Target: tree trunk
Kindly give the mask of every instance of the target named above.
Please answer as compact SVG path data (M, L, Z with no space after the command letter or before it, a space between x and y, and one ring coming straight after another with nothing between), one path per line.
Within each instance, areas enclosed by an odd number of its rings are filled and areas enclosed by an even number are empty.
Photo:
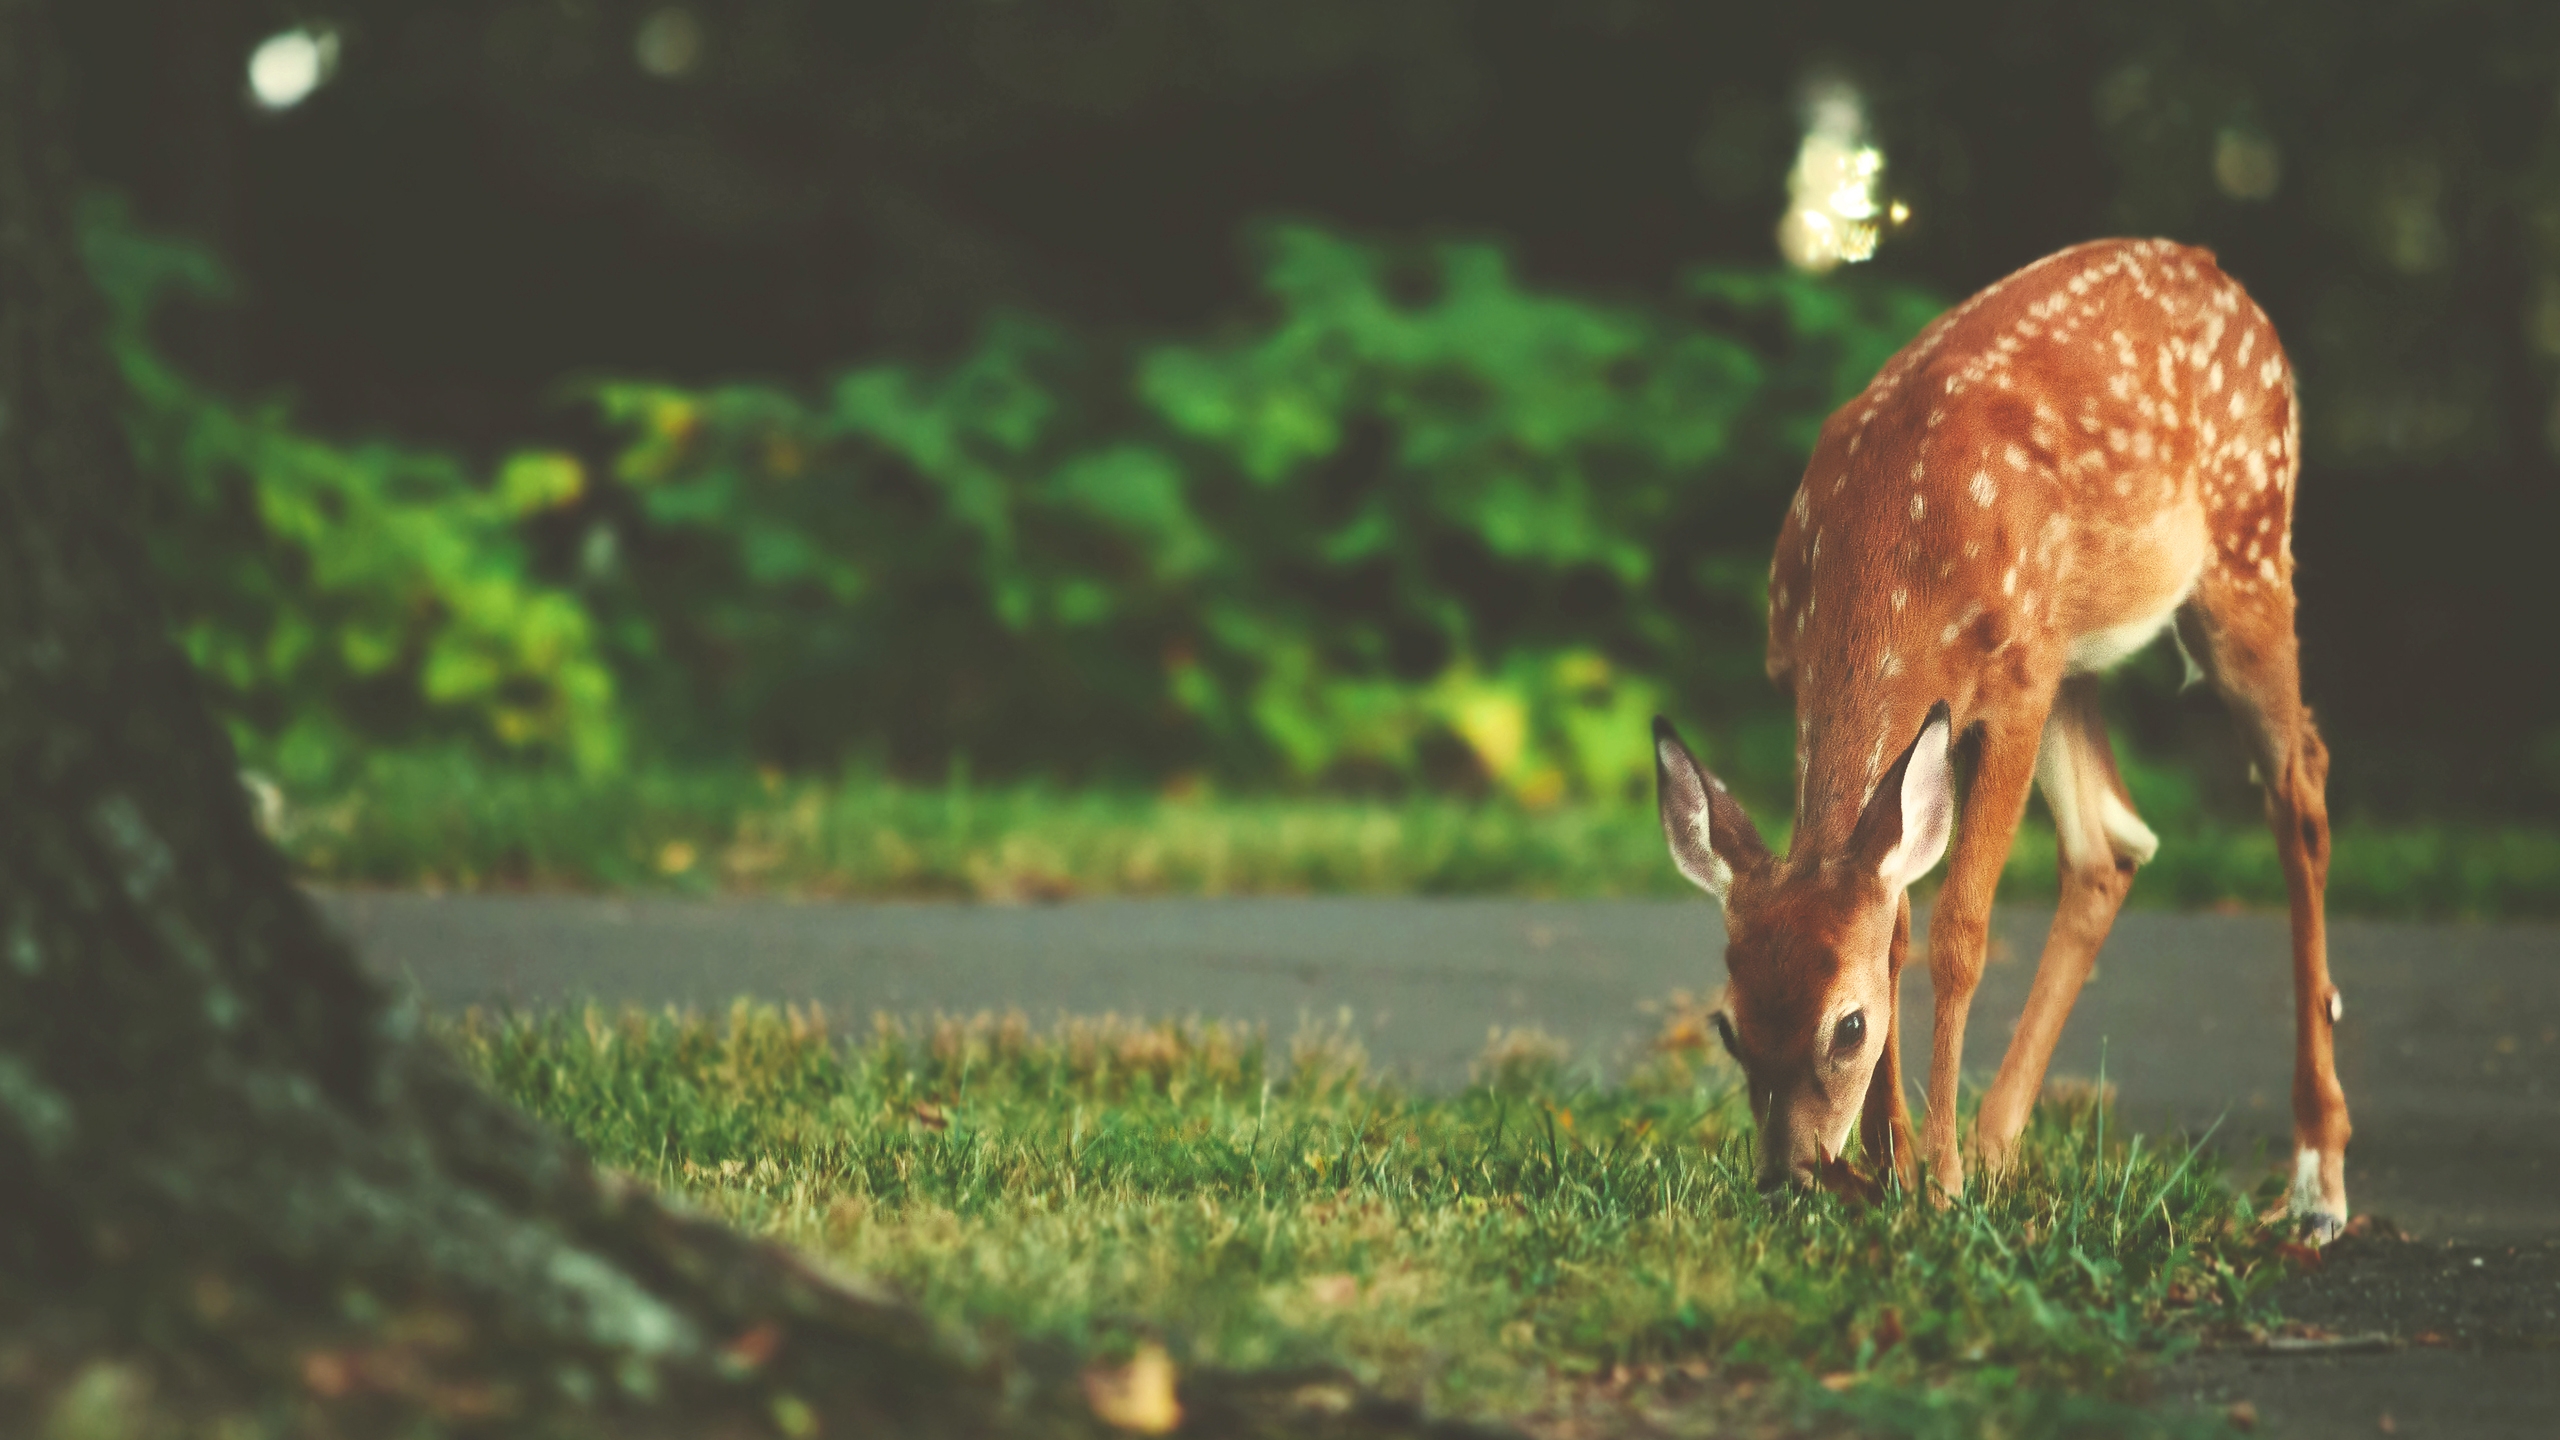
M33 1344L198 1357L153 1382L197 1391L183 1406L250 1404L279 1376L364 1413L533 1418L626 1429L656 1414L689 1434L716 1413L793 1416L799 1404L912 1433L984 1434L1040 1421L1040 1410L1005 1411L987 1373L954 1359L915 1318L600 1176L574 1151L481 1094L352 963L252 825L231 751L161 623L130 517L137 497L98 303L75 251L61 64L43 0L0 0L0 1326ZM767 1323L782 1346L723 1347Z

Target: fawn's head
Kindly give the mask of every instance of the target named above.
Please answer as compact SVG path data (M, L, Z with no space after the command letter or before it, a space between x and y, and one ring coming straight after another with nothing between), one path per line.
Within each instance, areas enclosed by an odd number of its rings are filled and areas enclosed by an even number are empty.
M1840 853L1773 859L1739 802L1696 761L1667 721L1655 719L1659 815L1680 872L1720 901L1726 918L1729 989L1714 1018L1721 1040L1745 1072L1759 1133L1759 1183L1763 1189L1807 1181L1823 1159L1843 1153L1884 1049L1895 1003L1889 959L1899 903L1907 887L1941 858L1951 833L1953 807L1947 706L1934 706L1919 735L1879 780Z

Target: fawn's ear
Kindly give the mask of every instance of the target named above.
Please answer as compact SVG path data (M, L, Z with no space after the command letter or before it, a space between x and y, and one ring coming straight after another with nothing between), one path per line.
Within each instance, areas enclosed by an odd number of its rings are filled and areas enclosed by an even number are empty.
M1701 768L1667 720L1657 715L1653 721L1660 819L1675 863L1685 877L1723 902L1736 872L1756 869L1768 858L1765 846L1748 816L1721 783Z
M1856 830L1855 853L1871 858L1888 891L1899 893L1934 866L1945 853L1952 831L1954 811L1950 710L1943 700L1933 706L1918 736L1878 783Z

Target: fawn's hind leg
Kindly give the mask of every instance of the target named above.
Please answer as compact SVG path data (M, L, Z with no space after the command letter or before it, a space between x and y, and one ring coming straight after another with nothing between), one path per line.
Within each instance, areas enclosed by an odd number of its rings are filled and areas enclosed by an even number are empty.
M2007 1164L2039 1093L2054 1048L2130 886L2134 870L2157 850L2157 840L2134 812L2118 772L2099 706L2097 676L2077 675L2063 681L2047 721L2038 757L2037 778L2055 822L2061 883L2059 903L2030 993L2008 1050L1975 1120L1975 1149L1985 1169L1995 1172Z
M2178 618L2180 640L2231 708L2253 755L2289 894L2297 1033L2293 1098L2296 1150L2290 1208L2322 1243L2343 1229L2349 1214L2342 1159L2352 1128L2333 1058L2333 1030L2342 1013L2342 1000L2329 975L2325 943L2324 896L2330 856L2330 830L2324 797L2328 754L2300 694L2294 596L2288 580L2250 582L2226 572L2209 573Z

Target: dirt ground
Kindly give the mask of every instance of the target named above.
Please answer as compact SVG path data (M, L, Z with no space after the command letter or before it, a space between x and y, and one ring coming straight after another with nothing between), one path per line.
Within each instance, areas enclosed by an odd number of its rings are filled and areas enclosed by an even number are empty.
M2200 1353L2174 1366L2164 1380L2163 1401L2226 1410L2244 1403L2261 1431L2279 1436L2550 1437L2560 1433L2560 1241L2546 1239L2506 1245L2435 1241L2401 1235L2377 1224L2330 1247L2318 1269L2286 1281L2275 1301L2290 1323L2259 1344L2239 1342Z

